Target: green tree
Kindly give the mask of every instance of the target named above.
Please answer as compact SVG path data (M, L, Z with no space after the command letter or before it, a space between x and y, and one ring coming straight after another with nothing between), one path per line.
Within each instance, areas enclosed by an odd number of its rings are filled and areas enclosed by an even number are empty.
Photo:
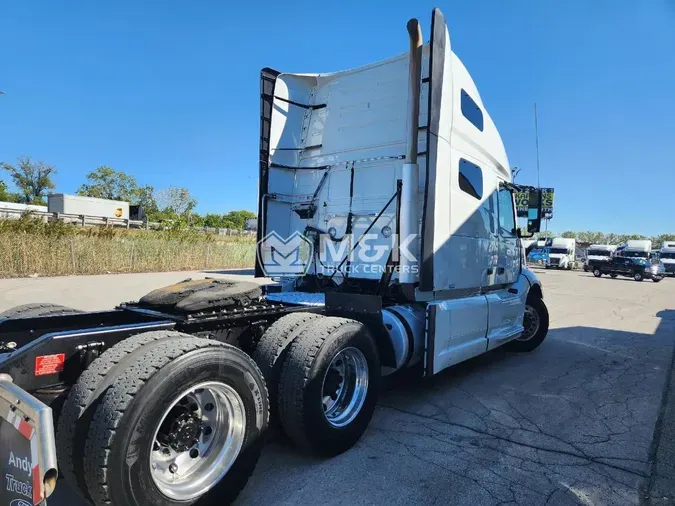
M156 197L157 207L160 211L173 213L178 216L189 216L191 212L197 205L197 201L186 188L180 188L171 186L165 189L159 190Z
M661 234L657 236L652 238L652 242L660 247L661 244L666 241L675 241L675 234Z
M577 238L577 233L572 231L566 231L562 233L561 237L566 238Z
M8 187L4 181L0 181L0 202L7 202L16 203L20 201L20 197L15 193L10 193Z
M77 192L79 195L112 200L116 200L128 202L132 204L145 206L146 212L153 212L157 208L154 196L154 188L151 186L140 186L134 176L114 169L108 166L100 166L95 170L86 175L87 183L81 185Z
M0 167L9 173L15 185L19 190L19 199L22 203L40 205L46 204L44 198L48 190L56 188L52 178L56 171L54 167L41 161L34 161L29 157L20 157L17 159L18 163L15 167L5 162L0 162Z
M231 222L234 226L227 228L233 228L243 230L245 226L246 219L251 218L255 218L255 213L245 210L240 210L238 211L231 211L224 215L224 220Z

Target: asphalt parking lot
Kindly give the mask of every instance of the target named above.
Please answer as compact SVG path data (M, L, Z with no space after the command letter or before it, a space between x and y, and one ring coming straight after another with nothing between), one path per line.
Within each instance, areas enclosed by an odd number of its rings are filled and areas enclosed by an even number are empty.
M282 440L269 445L238 504L398 504L489 505L596 505L674 504L675 446L675 388L669 391L675 336L675 280L635 282L627 278L599 278L582 272L540 271L545 297L552 318L548 339L532 354L511 354L497 350L424 381L412 382L383 393L371 427L356 448L329 461L298 454ZM84 309L104 308L140 296L153 288L189 277L184 273L102 276L38 279L0 280L0 310L25 302L52 301ZM62 485L49 506L69 506L75 503L70 493Z

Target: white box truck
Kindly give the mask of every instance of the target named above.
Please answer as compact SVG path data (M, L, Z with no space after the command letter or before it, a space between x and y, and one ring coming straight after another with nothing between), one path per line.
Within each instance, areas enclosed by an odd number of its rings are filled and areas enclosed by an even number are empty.
M660 260L664 265L665 271L667 275L675 276L675 241L666 241L662 243L662 246L659 253Z
M127 202L103 199L83 196L62 194L52 194L48 196L48 211L52 213L103 218L118 219L129 219L129 203Z
M551 243L549 251L548 259L546 262L546 268L555 268L571 270L575 266L576 252L576 240L572 238L554 238Z

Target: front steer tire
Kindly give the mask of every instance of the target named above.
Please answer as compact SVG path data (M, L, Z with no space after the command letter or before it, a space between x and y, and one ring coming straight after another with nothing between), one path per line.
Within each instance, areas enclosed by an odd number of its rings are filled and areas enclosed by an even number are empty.
M87 487L93 503L97 505L182 506L196 504L203 505L230 504L245 486L258 461L269 414L267 391L262 375L252 359L240 350L220 342L192 337L182 337L178 339L170 339L137 356L127 364L124 371L102 397L89 426L84 455L84 470ZM243 445L237 457L219 482L202 496L185 500L173 499L162 493L153 479L150 467L150 457L153 451L155 431L167 409L174 404L179 393L206 382L216 382L227 385L236 391L244 406L245 422Z
M527 300L526 305L526 311L530 310L535 312L538 315L539 323L535 333L530 336L524 336L506 343L504 347L507 351L516 352L530 352L538 348L547 336L549 325L549 313L543 299L537 296L530 295Z
M279 418L286 433L299 447L317 455L334 456L351 448L360 438L365 431L373 415L379 393L381 370L377 347L367 327L361 322L344 318L326 317L307 325L291 345L284 363L278 393ZM351 410L352 416L342 419L341 424L331 423L324 409L324 402L327 382L340 390L339 375L336 371L342 361L338 355L344 358L345 370L350 364L367 363L367 371L361 375L363 389L361 400L354 405L359 407ZM342 389L349 384L349 373L345 373Z

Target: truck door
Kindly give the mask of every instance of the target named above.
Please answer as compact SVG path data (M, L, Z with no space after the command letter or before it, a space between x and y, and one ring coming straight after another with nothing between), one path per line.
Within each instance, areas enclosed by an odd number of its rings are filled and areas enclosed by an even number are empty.
M523 318L529 283L520 276L520 251L516 231L515 212L513 195L510 190L502 188L497 192L498 208L498 225L499 257L497 269L497 283L489 290L485 292L488 303L488 349L493 349L523 332Z
M631 274L632 266L632 262L633 261L628 258L621 258L616 267L616 269L619 273L624 274Z
M510 284L515 282L520 272L520 252L516 232L516 227L513 195L510 190L503 188L498 191L498 224L499 246L499 256L497 270L497 284Z

